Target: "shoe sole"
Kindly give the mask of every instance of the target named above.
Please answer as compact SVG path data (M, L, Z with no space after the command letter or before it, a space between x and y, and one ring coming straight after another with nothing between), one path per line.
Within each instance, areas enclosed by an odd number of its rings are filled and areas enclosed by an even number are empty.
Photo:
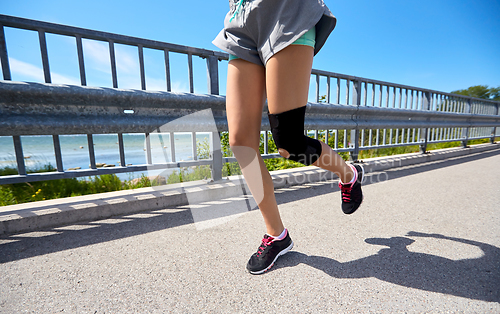
M362 180L360 181L361 185L365 180L365 172L364 167L360 164L354 164L360 167L362 171Z
M360 164L355 164L361 168L361 172L362 178L359 182L361 183L359 184L363 184L365 180L365 172L364 167ZM361 205L363 202L364 198L364 194L363 193L362 198L359 206L355 211L354 210L351 214L358 210Z
M251 274L256 275L261 274L269 270L274 264L279 257L285 254L290 251L293 247L294 246L294 242L292 240L292 243L286 248L279 253L277 255L271 264L266 268L262 270L258 271L249 271Z
M363 184L365 180L365 172L364 167L360 164L356 164L361 168L362 172L362 178L360 182L360 184ZM364 194L363 194L360 205L360 207L363 202L364 198Z

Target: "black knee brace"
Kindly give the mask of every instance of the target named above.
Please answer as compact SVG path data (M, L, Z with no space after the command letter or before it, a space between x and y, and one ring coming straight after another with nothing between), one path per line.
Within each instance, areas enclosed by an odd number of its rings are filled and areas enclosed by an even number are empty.
M288 159L308 165L312 164L320 157L322 150L321 143L317 140L308 137L304 135L304 121L306 106L277 114L268 114L273 138L278 149L281 148L287 150L290 155Z

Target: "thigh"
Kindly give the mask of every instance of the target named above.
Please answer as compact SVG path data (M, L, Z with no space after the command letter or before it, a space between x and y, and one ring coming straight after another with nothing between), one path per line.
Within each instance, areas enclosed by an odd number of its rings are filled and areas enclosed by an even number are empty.
M273 114L279 113L305 106L307 103L314 50L312 47L303 45L290 45L270 58L266 65L266 83L269 112Z
M260 134L263 106L265 99L266 90L265 81L265 67L240 59L229 61L228 68L226 94L226 111L228 123L230 145L251 147L258 150L260 139Z

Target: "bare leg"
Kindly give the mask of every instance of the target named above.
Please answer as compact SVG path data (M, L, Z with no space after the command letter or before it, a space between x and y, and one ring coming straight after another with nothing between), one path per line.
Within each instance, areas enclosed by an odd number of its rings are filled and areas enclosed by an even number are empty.
M321 142L322 146L322 153L320 157L313 165L321 168L335 173L340 179L344 183L348 183L353 179L354 175L353 171L339 155L325 143Z
M229 131L229 142L233 152L239 163L246 181L261 211L269 235L278 236L284 229L279 212L274 193L274 186L270 175L259 153L260 134L263 106L265 99L266 84L265 68L240 59L229 61L227 80L226 109Z
M311 70L313 58L313 48L308 46L296 45L292 45L279 52L270 59L266 66L266 77L267 93L269 112L273 114L279 113L302 107L307 103ZM322 143L322 153L320 157L313 165L333 172L337 174L342 182L349 182L353 177L353 171L338 154L333 151L327 144ZM279 153L286 158L290 155L286 150L280 148Z

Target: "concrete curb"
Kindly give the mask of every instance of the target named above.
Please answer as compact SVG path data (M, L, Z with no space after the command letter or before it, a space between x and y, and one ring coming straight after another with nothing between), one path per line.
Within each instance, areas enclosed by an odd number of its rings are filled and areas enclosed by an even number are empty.
M175 184L159 187L138 189L67 198L29 203L0 207L0 234L8 234L29 231L79 222L97 220L107 218L112 216L128 214L151 210L163 209L170 206L184 205L195 202L212 201L239 195L243 192L248 190L241 176L232 176L222 181L209 183L202 181ZM455 148L436 150L426 154L418 153L374 158L363 160L363 165L367 173L402 167L480 153L497 149L500 153L500 145L482 144L466 148ZM338 178L333 173L311 166L271 172L275 188L329 180Z

